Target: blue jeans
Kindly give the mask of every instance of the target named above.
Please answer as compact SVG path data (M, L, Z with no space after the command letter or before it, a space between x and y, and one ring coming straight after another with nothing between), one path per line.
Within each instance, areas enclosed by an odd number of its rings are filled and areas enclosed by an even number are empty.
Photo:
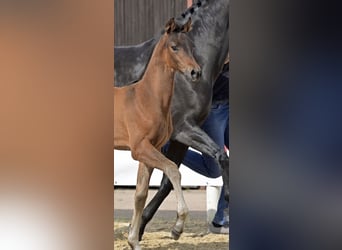
M206 120L202 126L202 128L213 140L216 143L223 149L225 145L228 149L229 143L229 105L228 101L225 103L213 103L209 114ZM221 176L221 170L216 161L211 157L207 155L198 153L191 150L188 150L183 161L183 164L198 173L210 178L216 178ZM224 198L223 188L218 202L217 209L213 222L222 225L226 222L224 214L224 209L228 207L228 202Z

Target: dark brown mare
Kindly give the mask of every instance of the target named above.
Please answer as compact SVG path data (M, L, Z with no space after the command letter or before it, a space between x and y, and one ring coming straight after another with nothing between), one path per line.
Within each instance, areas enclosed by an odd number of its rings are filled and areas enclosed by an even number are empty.
M201 69L193 57L192 52L192 43L184 32L190 31L191 19L183 26L177 26L172 18L166 25L164 34L155 47L148 65L142 79L134 84L122 88L114 87L114 149L131 150L133 159L139 161L139 165L136 188L135 199L135 206L130 231L128 237L128 241L132 249L141 249L139 243L139 231L142 213L147 198L149 183L153 168L159 168L170 180L174 188L178 203L177 215L177 220L173 230L178 233L183 231L185 219L188 213L188 209L183 196L181 186L181 177L177 165L173 162L165 157L161 152L161 148L169 139L172 133L171 107L171 98L173 94L175 72L179 71L191 78L193 81L197 81L201 75Z

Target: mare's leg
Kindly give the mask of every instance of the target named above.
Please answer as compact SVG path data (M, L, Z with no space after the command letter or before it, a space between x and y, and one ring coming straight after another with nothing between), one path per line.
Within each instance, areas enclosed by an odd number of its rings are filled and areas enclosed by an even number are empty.
M162 203L169 194L172 189L172 185L169 179L164 174L158 191L153 198L148 204L143 211L142 220L139 233L139 240L141 240L143 234L146 226L153 217L156 212ZM172 161L178 166L180 165L183 159L188 148L189 147L176 141L170 140L170 143L166 153L166 157Z
M138 234L141 221L141 217L148 193L149 182L153 169L146 166L144 163L140 162L138 170L135 197L135 205L132 219L128 237L128 242L133 250L140 250L139 239Z
M220 166L222 170L222 176L224 184L225 198L228 202L229 198L229 159L225 151L216 144L200 127L194 125L194 126L183 129L183 131L177 134L175 139L180 142L185 144L197 150L210 156L216 160Z
M172 237L177 240L183 231L184 225L185 220L188 213L188 208L185 202L181 186L181 176L179 171L177 165L168 159L159 151L147 140L144 140L135 148L133 153L136 159L149 165L157 168L163 171L164 173L170 180L174 189L177 199L178 206L177 209L177 220L172 230Z

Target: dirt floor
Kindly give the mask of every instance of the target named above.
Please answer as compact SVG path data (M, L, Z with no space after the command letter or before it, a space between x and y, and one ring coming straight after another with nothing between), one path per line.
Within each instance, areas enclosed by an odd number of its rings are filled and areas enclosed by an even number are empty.
M142 249L149 250L211 250L228 250L228 235L220 235L208 233L207 228L206 195L205 190L185 190L184 195L190 210L189 215L185 224L184 232L178 241L173 240L169 234L176 218L176 212L171 208L176 208L175 196L171 193L160 208L153 219L147 226L141 243ZM134 189L114 189L114 250L131 250L127 243L128 227L132 214L133 201L134 193ZM149 198L153 197L155 190L149 191Z

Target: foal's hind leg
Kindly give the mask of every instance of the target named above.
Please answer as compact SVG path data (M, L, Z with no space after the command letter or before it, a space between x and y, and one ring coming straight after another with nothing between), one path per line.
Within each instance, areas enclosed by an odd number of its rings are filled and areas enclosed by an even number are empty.
M137 160L146 163L147 165L155 167L163 171L170 180L174 188L177 199L178 206L177 211L177 220L173 228L172 233L172 237L177 240L180 236L183 231L184 227L184 223L188 212L188 208L185 202L181 186L181 176L179 171L177 165L168 159L159 151L147 140L142 141L138 147L132 152Z
M138 170L135 197L135 206L128 237L128 242L133 250L140 250L139 239L139 230L141 222L142 213L146 200L148 193L149 182L153 169L148 167L143 163L140 162Z

